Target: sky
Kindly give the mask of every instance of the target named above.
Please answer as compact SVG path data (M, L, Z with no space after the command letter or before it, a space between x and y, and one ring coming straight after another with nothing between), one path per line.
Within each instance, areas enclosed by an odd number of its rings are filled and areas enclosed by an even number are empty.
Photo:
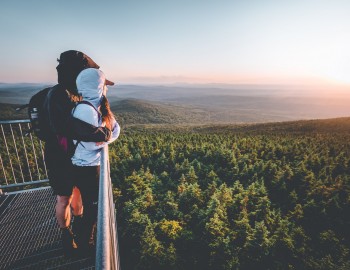
M122 84L131 83L174 83L178 82L197 83L332 83L350 85L350 1L346 0L149 0L118 0L102 1L80 0L12 0L0 2L0 82L16 83L21 82L55 82L57 78L55 67L60 53L72 49L83 51L97 62L108 78Z

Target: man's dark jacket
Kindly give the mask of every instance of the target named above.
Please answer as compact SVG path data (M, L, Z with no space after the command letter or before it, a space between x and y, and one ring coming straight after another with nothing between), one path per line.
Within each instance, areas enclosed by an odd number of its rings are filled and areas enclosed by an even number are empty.
M57 135L66 137L70 139L74 139L79 141L96 142L107 141L111 135L111 131L105 127L96 127L92 125L73 117L72 116L72 110L76 103L72 100L70 92L63 87L59 84L56 84L50 91L46 102L44 106L47 113L46 117L48 117L51 124L51 128L53 131L51 139L46 142L50 144L57 142Z

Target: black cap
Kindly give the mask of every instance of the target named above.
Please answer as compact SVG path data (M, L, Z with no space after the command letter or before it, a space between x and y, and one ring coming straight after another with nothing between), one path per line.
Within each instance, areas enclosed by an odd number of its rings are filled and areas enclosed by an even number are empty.
M87 68L94 68L98 69L100 68L90 57L80 51L72 50L61 53L60 58L56 60L59 62L58 66L56 67L58 75L58 83L64 85L70 92L76 92L76 79L79 73L83 70Z
M87 68L94 68L98 69L101 67L95 63L90 57L83 53L79 51L73 50L62 52L59 59L57 59L60 65L66 65L73 66L77 69L80 69L80 71Z

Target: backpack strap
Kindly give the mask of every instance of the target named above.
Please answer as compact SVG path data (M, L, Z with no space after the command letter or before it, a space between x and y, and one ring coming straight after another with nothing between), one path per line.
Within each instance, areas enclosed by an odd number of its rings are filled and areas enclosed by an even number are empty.
M74 108L72 112L73 115L74 113L74 112L77 106L81 104L85 104L90 106L97 112L99 119L100 120L102 116L101 117L101 113L97 110L95 106L92 105L89 101L83 100L78 102L77 103Z
M72 116L73 115L78 105L83 104L84 104L91 106L97 113L100 121L102 116L101 114L96 108L96 107L92 105L89 101L83 100L78 102L77 102L72 112ZM81 142L81 140L78 140L74 146L74 152L77 147ZM84 145L80 144L84 147L85 149Z
M51 103L51 98L53 94L54 90L58 86L55 86L49 89L45 99L44 102L43 107L45 111L46 109L47 115L48 123L50 127L53 132L53 133L57 133L54 125L52 120Z

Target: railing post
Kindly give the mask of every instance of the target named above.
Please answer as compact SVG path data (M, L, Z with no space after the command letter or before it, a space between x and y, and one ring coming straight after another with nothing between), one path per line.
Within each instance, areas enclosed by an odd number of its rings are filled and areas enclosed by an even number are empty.
M109 166L108 150L108 146L105 146L102 150L101 157L99 189L98 214L97 225L97 237L96 258L96 262L95 266L97 270L103 269L110 270L119 269L118 250L117 251L118 246L116 233L115 218L115 209L113 200L112 189Z

